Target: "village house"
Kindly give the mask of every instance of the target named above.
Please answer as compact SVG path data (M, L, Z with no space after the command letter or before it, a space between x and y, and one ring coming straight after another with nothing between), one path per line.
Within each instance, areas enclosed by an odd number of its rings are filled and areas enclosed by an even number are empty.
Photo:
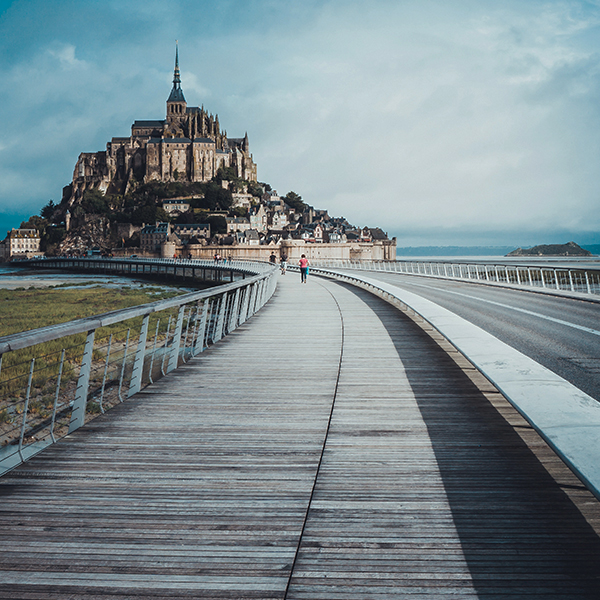
M180 215L190 210L190 203L180 198L178 199L174 199L164 200L162 204L162 208L171 216L175 217Z
M245 208L249 208L255 200L255 197L248 193L237 193L232 193L233 202L232 207L234 208L238 207Z
M252 246L256 246L260 245L260 236L258 231L254 229L249 229L244 232L244 244Z
M337 229L333 229L329 234L329 243L345 243L346 241L346 236Z
M262 204L257 207L251 209L249 214L250 228L258 231L263 233L267 231L268 227L268 215L265 206Z
M198 239L203 238L207 239L210 238L210 224L198 224L194 223L192 224L172 224L171 227L172 231L176 234L179 239L184 240L192 238L196 238Z
M289 223L287 214L283 211L275 211L271 212L268 218L269 229L283 229Z
M314 240L317 243L322 243L324 242L325 232L323 227L321 223L317 223L316 227L315 225L313 232Z
M40 235L37 229L13 229L7 232L7 235L4 241L0 243L0 259L7 261L16 258L29 258L40 254Z
M155 252L159 250L162 244L166 243L169 235L171 234L171 227L170 223L158 222L153 225L144 225L141 230L140 235L140 246L142 251Z
M251 228L250 220L246 218L242 217L226 217L227 231L228 234L236 232L243 232Z

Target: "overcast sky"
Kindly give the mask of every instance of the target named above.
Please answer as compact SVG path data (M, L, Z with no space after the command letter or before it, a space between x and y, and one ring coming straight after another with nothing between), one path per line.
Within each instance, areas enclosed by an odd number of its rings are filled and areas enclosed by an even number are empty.
M51 200L60 201L62 187L69 184L79 152L102 151L112 136L128 136L134 119L163 119L172 81L175 41L179 40L182 87L189 106L206 106L232 138L248 134L259 177L283 194L293 189L307 202L358 225L379 226L398 239L398 245L526 245L563 242L600 243L600 1L483 0L34 0L0 1L0 101L3 131L0 137L0 236Z

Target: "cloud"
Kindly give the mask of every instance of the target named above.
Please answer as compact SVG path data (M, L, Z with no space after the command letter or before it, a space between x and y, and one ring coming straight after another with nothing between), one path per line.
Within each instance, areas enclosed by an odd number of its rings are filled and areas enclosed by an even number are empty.
M0 210L14 199L37 210L51 197L59 199L61 186L68 184L79 151L101 150L112 136L127 135L134 119L163 118L172 75L174 40L179 38L183 88L189 105L206 105L233 138L248 132L260 178L284 193L293 188L310 203L360 224L380 225L398 235L419 231L425 245L454 236L465 243L490 230L498 239L518 230L533 236L564 228L582 235L600 228L598 209L600 149L599 3L579 1L483 2L316 0L299 3L264 0L211 2L126 0L90 3L19 0L0 17L0 75L5 83L0 100L11 116L5 126L0 157Z

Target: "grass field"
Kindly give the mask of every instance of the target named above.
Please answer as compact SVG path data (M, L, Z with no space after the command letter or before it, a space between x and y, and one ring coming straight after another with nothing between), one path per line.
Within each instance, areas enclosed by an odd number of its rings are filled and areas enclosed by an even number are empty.
M32 289L0 290L0 337L46 326L61 323L110 311L148 303L164 298L172 297L182 293L178 289L166 290L162 287L150 286L142 288L107 288L100 285L92 288L74 289L63 289L59 287L40 289Z
M150 285L143 287L74 287L68 284L68 290L58 286L53 288L0 290L0 337L146 303L179 295L181 290ZM82 333L7 353L0 358L0 424L14 421L14 414L19 412L19 402L24 396L31 361L35 358L35 369L32 382L36 394L41 394L44 387L55 378L59 369L61 352L65 349L65 359L62 383L66 387L77 374L87 334ZM98 329L93 354L94 361L101 361L106 355L106 345L109 337L116 351L114 359L130 337L132 344L136 341L142 321L141 316L133 319ZM157 334L164 339L170 317L178 313L176 308L152 315L150 320L153 333L158 319L162 319Z

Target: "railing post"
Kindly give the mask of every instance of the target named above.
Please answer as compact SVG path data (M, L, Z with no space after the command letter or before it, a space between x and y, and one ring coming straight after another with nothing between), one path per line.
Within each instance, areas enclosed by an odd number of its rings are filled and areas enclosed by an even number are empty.
M236 289L234 298L228 326L228 331L233 331L237 327L239 320L239 312L240 288Z
M258 283L254 283L251 290L250 294L250 298L249 300L247 317L251 317L254 314L255 310L256 298L258 287Z
M185 334L183 338L182 361L186 362L186 352L188 340L189 328L190 324L192 321L192 313L194 307L190 306L186 323L186 327Z
M243 296L241 312L240 311L239 325L245 322L247 318L251 293L251 286L246 286L243 292L244 296Z
M59 372L57 378L57 382L54 401L53 406L53 411L51 419L50 433L52 441L56 443L56 439L54 433L55 423L58 404L60 392L60 388L62 377L64 363L65 353L64 347L61 354L61 359L59 368Z
M540 272L542 287L545 288L546 286L545 281L543 268L540 268Z
M591 292L590 284L589 280L588 273L587 271L584 271L586 283L587 293L590 294ZM1 356L0 358L1 360Z
M260 309L262 305L261 303L263 292L264 280L262 280L257 283L257 289L253 311L254 315Z
M141 388L143 369L145 354L149 321L149 313L143 319L136 351L130 383L130 387L127 396L130 397L139 392Z
M148 377L151 384L154 384L152 376L154 360L156 351L157 340L159 329L160 319L157 319L156 329L154 339L152 352L150 361Z
M225 316L228 294L224 293L221 298L221 300L219 312L216 329L215 335L212 341L217 342L222 339L223 335Z
M106 380L108 371L110 356L112 340L113 334L110 334L107 350L104 370L103 374L103 378L99 403L100 409L104 415L103 401L105 389Z
M201 316L196 337L194 349L194 355L203 352L204 348L204 341L206 329L208 310L208 306L209 302L208 299L203 300Z
M569 278L570 286L570 291L573 292L574 292L574 287L572 275L571 269L568 269Z
M121 403L124 401L121 395L123 381L125 374L127 357L128 353L128 349L129 345L131 328L128 328L127 333L126 339L123 359L121 367L121 372L119 380L118 391L118 397Z
M88 333L84 348L81 366L77 384L74 403L72 409L69 427L69 434L76 430L84 424L91 368L95 331L91 329Z
M167 373L168 373L177 368L181 341L183 320L185 308L185 305L181 305L179 309L175 330L173 336L169 362L167 368Z
M28 408L30 397L33 375L35 362L35 358L32 358L30 365L30 369L26 394L26 398L23 411L23 417L20 435L19 439L18 452L21 459L23 462L25 460L23 456L22 451L24 437L26 425L27 418Z
M252 312L253 315L259 310L260 306L260 302L262 291L262 281L260 281L255 284L255 293L253 297Z
M558 275L558 271L556 270L554 270L555 286L557 290L560 290L560 287Z

